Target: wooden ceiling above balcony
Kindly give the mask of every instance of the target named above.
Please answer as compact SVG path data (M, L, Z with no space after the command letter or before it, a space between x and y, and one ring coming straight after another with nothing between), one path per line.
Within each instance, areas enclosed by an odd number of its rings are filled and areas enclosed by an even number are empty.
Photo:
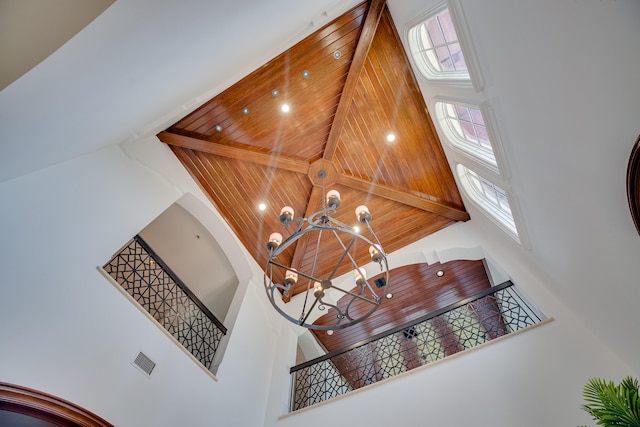
M297 216L308 216L322 206L322 184L316 175L320 169L327 171L326 188L339 190L343 203L334 217L347 224L355 223L354 207L365 203L373 215L372 226L388 254L458 221L469 219L401 42L384 1L375 0L357 6L247 76L158 135L171 149L206 192L248 251L260 265L266 265L268 253L265 246L271 232L277 231L288 237L278 219L281 207L288 205L294 208ZM304 255L313 250L301 239L280 257L279 262L301 268L314 257ZM388 133L394 133L397 139L391 143L385 139ZM280 109L285 102L291 108L287 114ZM266 203L266 211L258 210L259 203ZM325 261L320 257L317 268L323 268Z
M402 266L391 271L393 299L384 300L379 309L363 321L347 328L335 330L331 332L315 330L311 331L327 352L332 352L356 345L374 336L415 321L424 316L455 303L473 296L492 286L483 260L455 260L443 264L435 263L429 265L425 263ZM314 324L327 325L332 323L331 314L328 313L317 320ZM437 275L438 271L442 272L443 276Z

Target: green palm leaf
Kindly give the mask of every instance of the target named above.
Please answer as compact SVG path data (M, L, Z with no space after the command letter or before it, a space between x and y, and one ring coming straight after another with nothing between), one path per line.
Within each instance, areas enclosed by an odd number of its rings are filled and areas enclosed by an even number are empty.
M583 392L585 404L581 407L591 415L598 425L608 427L620 426L627 427L640 427L640 407L639 386L638 381L630 377L625 377L619 385L597 378L590 379L584 387Z

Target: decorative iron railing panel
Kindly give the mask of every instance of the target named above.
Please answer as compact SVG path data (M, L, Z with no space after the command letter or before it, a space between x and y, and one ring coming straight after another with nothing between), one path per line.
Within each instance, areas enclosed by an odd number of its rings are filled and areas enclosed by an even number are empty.
M291 368L293 388L291 407L292 412L413 369L518 330L531 326L541 321L542 317L517 294L511 282L507 282L423 317L415 322L374 337L362 343L358 343L346 349L326 355Z
M140 236L136 236L116 254L102 268L190 353L207 369L211 368L214 356L222 338L226 333L226 329L219 321L180 280L162 260L151 249Z

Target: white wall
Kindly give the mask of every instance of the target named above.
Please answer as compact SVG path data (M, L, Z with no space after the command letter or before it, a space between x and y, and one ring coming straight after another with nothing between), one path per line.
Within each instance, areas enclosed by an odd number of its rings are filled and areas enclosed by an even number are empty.
M164 146L156 141L141 141L151 163L164 172L165 178L126 154L118 147L109 148L0 184L0 266L2 285L0 306L0 381L31 387L66 399L96 413L117 426L207 426L215 419L217 425L257 426L263 423L276 338L270 311L265 310L259 282L254 282L251 268L244 268L240 278L245 289L235 303L240 306L216 381L193 362L97 271L123 244L183 194L193 183L183 179L186 174ZM158 364L149 379L130 364L141 350ZM231 247L230 262L251 265L242 256L242 250ZM217 227L225 229L219 219ZM135 155L136 147L128 147Z
M566 303L597 336L631 366L636 366L640 343L635 337L638 327L637 304L640 299L638 255L640 251L640 239L633 225L626 200L625 175L631 148L639 134L640 90L638 79L640 72L640 2L633 0L607 1L592 0L486 1L462 0L464 9L486 82L484 95L494 110L512 175L510 181L530 243L530 251L526 255L531 269L546 277L542 284Z
M338 422L342 425L401 426L427 425L436 427L461 426L513 427L570 426L589 422L589 417L580 410L582 383L594 372L593 367L602 365L605 369L598 371L611 375L623 374L610 356L589 342L590 338L571 330L570 322L557 320L526 332L451 358L362 391L353 393L315 408L281 419L276 425L280 427L298 426L319 427L329 422Z

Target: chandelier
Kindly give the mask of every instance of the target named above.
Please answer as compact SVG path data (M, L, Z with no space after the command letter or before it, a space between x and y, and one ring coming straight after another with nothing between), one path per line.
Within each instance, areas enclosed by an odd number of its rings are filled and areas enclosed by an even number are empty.
M285 229L294 228L293 232L284 240L282 234L277 232L272 233L266 245L269 252L264 279L264 286L271 304L283 316L290 321L305 328L320 330L331 330L345 328L366 319L378 308L384 299L393 297L387 290L389 275L386 255L370 224L372 217L366 205L357 206L355 213L361 227L351 227L332 217L340 205L340 195L335 189L325 193L324 180L327 171L320 170L318 175L322 180L322 209L305 218L294 216L294 210L289 205L282 208L279 218ZM315 247L312 261L305 263L309 267L302 270L283 264L277 257L306 234L310 242L315 239ZM370 260L378 264L381 274L372 284L368 281L365 267L357 263L363 259ZM291 295L298 282L307 286L304 294L285 304L282 299L282 294ZM339 278L335 275L344 264L350 266L354 273ZM319 271L318 264L327 265L325 257L331 257L331 268L326 271ZM327 315L322 325L312 323L322 315ZM276 277L283 278L281 283L273 282Z

